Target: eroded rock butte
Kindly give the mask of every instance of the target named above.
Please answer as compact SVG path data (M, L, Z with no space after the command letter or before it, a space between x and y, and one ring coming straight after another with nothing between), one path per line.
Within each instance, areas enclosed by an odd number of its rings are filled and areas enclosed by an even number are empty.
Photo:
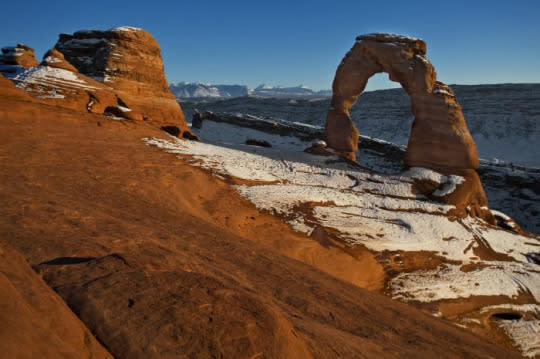
M162 60L160 47L152 35L141 29L130 27L118 27L106 31L96 30L86 30L78 31L71 35L67 34L61 34L55 48L65 56L66 60L75 66L80 73L94 78L111 87L120 98L132 109L142 114L143 118L154 125L175 124L183 132L188 130L182 110L170 90L164 74L164 65Z

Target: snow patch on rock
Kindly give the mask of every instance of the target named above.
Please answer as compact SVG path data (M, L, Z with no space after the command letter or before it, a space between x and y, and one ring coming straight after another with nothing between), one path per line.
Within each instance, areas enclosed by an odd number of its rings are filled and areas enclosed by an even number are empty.
M540 266L528 258L540 248L539 238L524 236L492 226L476 218L454 218L451 214L454 207L431 201L416 195L413 190L415 181L426 180L439 184L440 195L448 195L464 179L459 176L447 176L428 169L414 168L397 175L376 174L366 169L333 156L317 156L299 151L312 144L293 137L275 135L241 127L205 121L197 134L213 143L185 141L172 137L168 139L146 138L144 142L175 154L192 164L206 169L223 178L233 177L254 182L233 186L237 191L261 210L280 216L296 230L309 235L317 228L332 231L349 247L361 246L380 254L398 252L405 254L423 252L440 259L441 263L430 269L401 272L389 280L387 289L391 296L399 300L432 303L482 296L508 297L508 305L521 294L540 302ZM527 353L532 350L522 341L531 339L536 326L529 324L504 324L509 337ZM272 149L243 145L246 138L255 138L272 143ZM464 264L471 268L462 271Z

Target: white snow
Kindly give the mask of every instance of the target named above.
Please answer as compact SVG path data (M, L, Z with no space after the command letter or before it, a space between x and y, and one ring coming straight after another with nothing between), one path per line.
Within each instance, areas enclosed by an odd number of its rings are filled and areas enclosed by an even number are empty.
M142 29L140 28L129 26L119 26L121 27L116 27L109 30L110 31L122 31L126 32L135 31L142 31Z
M403 176L407 176L415 179L420 180L430 181L435 183L441 187L433 192L433 196L442 197L449 195L456 189L458 185L464 182L464 178L460 176L454 175L444 175L430 169L418 167L412 167L407 171L403 173Z
M78 77L76 73L63 69L46 66L40 66L28 69L22 73L14 77L13 80L16 84L16 86L26 91L32 92L36 92L41 95L42 98L61 98L65 97L64 92L74 89L81 88L92 91L96 89L94 86L88 85L86 81Z
M437 183L439 184L443 182L443 175L437 172L430 169L419 167L412 167L404 172L402 176L407 176L419 180L425 180Z
M536 304L519 304L521 305L513 304L501 304L499 305L495 305L487 306L482 308L481 313L491 312L495 311L496 312L500 310L509 311L513 311L521 313L527 313L540 314L540 305Z
M117 108L121 110L119 111L125 112L123 113L130 112L132 111L132 109L122 106L118 105Z
M52 64L50 63L59 63L63 61L55 57L51 56L47 56L44 60L44 62Z
M507 215L499 211L491 209L492 210L490 210L493 215L496 216L500 217L505 220L511 220L511 218ZM483 209L488 209L487 207L483 207Z
M244 144L247 139L251 139L264 140L270 143L274 147L290 150L297 151L299 152L308 147L309 147L309 143L300 140L296 137L288 136L279 136L273 135L260 131L222 123L210 121L204 121L201 129L196 132L205 140L210 140L215 143Z
M486 267L467 272L461 271L459 265L446 264L432 270L419 271L399 274L390 281L389 286L393 298L408 301L432 302L447 299L467 298L473 296L492 296L503 295L514 299L521 293L531 293L538 302L540 298L540 274L536 271L539 267L533 264L497 261L499 262L482 262Z
M451 175L449 176L443 176L443 187L433 192L433 196L434 195L438 197L443 197L448 195L454 192L458 185L464 182L464 178L460 176L455 175Z
M540 354L540 320L536 319L524 320L512 321L502 320L499 322L499 326L504 329L507 334L521 351L524 356L530 358L537 358Z
M398 40L407 41L421 41L421 39L413 37L407 35L392 33L371 33L367 34L361 35L357 37L357 40L366 39L370 39L375 38L379 36L384 36L390 38L394 38Z
M468 262L477 257L473 250L482 244L518 260L526 262L525 254L536 251L538 245L534 240L505 231L492 229L475 220L470 219L458 220L449 218L445 215L454 207L424 200L417 200L412 191L410 175L414 178L428 178L437 182L449 180L453 188L462 181L462 177L441 175L429 170L415 168L399 176L381 176L350 168L344 163L334 163L338 158L314 156L306 153L287 150L276 151L271 149L237 145L218 146L205 143L148 139L147 143L161 147L173 153L189 155L201 161L199 165L220 174L248 180L264 181L277 183L254 186L244 185L236 187L240 194L252 201L258 208L292 218L297 222L304 222L307 233L316 225L334 228L352 245L363 245L375 251L394 250L421 251L431 251L450 260ZM293 209L305 202L333 204L316 205L310 214L299 213ZM267 140L282 136L252 136L252 129L249 137ZM235 135L230 137L238 140L240 128L229 126ZM298 140L294 147L309 147ZM309 223L308 217L316 219L317 223ZM222 127L219 136L227 137ZM208 121L202 126L207 126L212 122Z
M528 262L527 258L524 254L539 252L540 250L540 244L538 240L520 235L501 229L495 229L491 227L484 226L477 220L468 218L463 221L478 238L486 239L486 244L497 253L505 254L517 261ZM538 286L540 287L540 281Z
M445 90L440 88L437 88L433 90L433 94L444 94L449 96L456 97L453 94Z

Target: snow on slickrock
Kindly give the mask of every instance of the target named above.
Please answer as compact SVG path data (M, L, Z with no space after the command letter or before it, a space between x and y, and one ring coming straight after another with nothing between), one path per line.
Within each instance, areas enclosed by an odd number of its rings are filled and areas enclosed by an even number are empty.
M26 91L34 92L38 93L38 98L64 98L65 96L64 91L68 90L81 89L94 90L97 88L90 85L85 81L79 77L75 73L64 69L45 66L39 66L27 70L13 79L17 84L18 87ZM35 88L30 89L31 85Z
M206 121L197 134L211 142L205 143L180 140L172 137L168 140L153 138L143 139L146 143L177 155L191 164L207 169L217 176L256 181L234 186L236 190L261 210L280 216L296 230L309 235L322 229L351 248L362 246L375 253L383 265L388 268L389 279L386 294L398 300L415 303L435 315L441 315L461 325L504 333L527 356L540 355L539 343L529 340L537 335L539 326L540 278L540 266L535 262L540 246L539 237L522 235L496 227L476 218L452 218L453 206L428 200L414 191L414 178L425 177L443 185L444 191L451 192L460 180L459 176L442 175L432 170L414 168L404 173L393 175L378 174L333 156L317 156L299 151L311 144L292 137L275 135L227 124ZM518 318L511 322L491 316L506 311L508 306L517 305ZM243 144L250 138L267 141L273 148L250 146ZM457 301L476 304L449 311L446 305ZM422 266L406 264L421 259L426 263Z

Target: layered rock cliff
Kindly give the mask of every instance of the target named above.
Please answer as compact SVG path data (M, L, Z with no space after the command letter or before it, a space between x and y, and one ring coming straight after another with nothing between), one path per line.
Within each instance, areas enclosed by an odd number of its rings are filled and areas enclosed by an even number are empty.
M79 72L102 82L113 89L118 96L131 108L142 114L144 120L156 125L174 124L183 131L187 131L184 115L170 90L164 74L164 65L162 60L160 47L152 35L141 29L130 27L118 27L106 31L94 30L88 30L78 31L71 35L61 34L55 48L65 56L66 60L75 66Z

